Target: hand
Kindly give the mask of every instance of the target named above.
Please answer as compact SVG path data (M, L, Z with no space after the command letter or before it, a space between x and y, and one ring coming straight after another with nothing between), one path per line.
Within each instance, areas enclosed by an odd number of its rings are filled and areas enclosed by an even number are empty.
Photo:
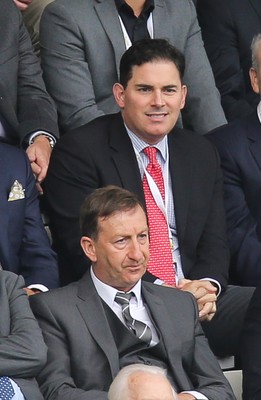
M24 11L27 10L28 6L32 3L32 0L14 0L14 2L20 11Z
M217 297L216 295L217 289L210 281L200 280L195 280L181 279L176 287L181 290L188 291L193 294L197 301L199 312L199 319L204 322L205 320L210 321L214 317L216 310L216 303Z
M180 393L177 395L178 399L179 400L195 400L195 397L192 395L188 393Z
M28 296L34 295L36 294L41 292L37 290L33 290L27 287L26 287L22 289L24 289L24 290Z
M48 167L51 154L51 148L50 143L47 137L43 135L40 135L35 138L34 143L29 146L26 151L29 159L31 163L32 170L36 177L37 181L37 186L38 190L42 195L43 191L41 187L41 183L44 179L46 175Z

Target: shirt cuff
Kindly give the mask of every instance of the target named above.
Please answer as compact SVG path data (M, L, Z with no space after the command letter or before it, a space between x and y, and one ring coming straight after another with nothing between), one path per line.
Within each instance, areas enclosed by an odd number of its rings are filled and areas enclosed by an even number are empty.
M30 289L38 290L42 292L46 292L50 290L45 286L41 284L32 284L28 286L26 286Z
M203 278L199 280L205 281L203 280L209 281L215 284L215 286L217 286L218 291L217 294L218 297L221 292L221 287L220 283L216 280L212 278Z
M29 145L33 144L34 141L37 136L43 135L47 137L48 137L54 141L54 145L56 142L56 137L53 135L47 132L43 131L37 131L33 133L28 136L28 143Z
M196 398L194 399L201 400L208 400L208 398L204 395L199 392L195 391L182 391L182 393L186 393L190 394Z

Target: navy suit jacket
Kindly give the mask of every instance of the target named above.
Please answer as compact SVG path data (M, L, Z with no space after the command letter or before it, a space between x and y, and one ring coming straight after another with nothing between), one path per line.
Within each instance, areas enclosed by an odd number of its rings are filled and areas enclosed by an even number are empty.
M40 130L52 133L58 137L57 115L54 104L47 92L42 78L40 65L38 59L34 53L30 39L22 20L22 16L12 0L1 0L0 5L0 110L0 114L4 117L8 124L11 141L17 144L22 143L26 136L31 133Z
M63 136L56 145L53 151L46 179L45 193L49 204L53 236L58 254L61 271L61 280L65 283L78 279L86 269L86 258L80 247L79 211L84 198L97 188L112 184L129 190L137 194L145 205L140 172L134 150L120 114L103 116L76 130ZM223 199L222 178L217 151L204 137L175 127L168 135L169 159L170 171L175 207L175 215L183 272L188 279L198 279L207 277L215 279L225 286L227 281L228 261L228 252L225 231L225 217L223 207Z
M231 256L231 265L230 272L233 282L241 285L252 286L256 286L261 284L261 126L256 111L249 116L242 118L222 128L216 130L208 136L215 144L219 150L224 176L225 205L227 218L227 226Z
M260 98L253 91L250 83L249 74L249 69L251 65L251 52L250 47L253 36L261 31L261 0L197 0L197 6L198 18L202 30L202 34L206 49L214 74L217 86L221 94L222 105L228 120L234 119L243 115L249 115L255 108Z
M27 285L35 283L39 283L51 288L58 286L58 271L56 258L54 253L51 249L49 240L41 219L39 208L38 195L34 179L29 162L25 153L21 150L7 144L0 143L0 248L0 263L3 269L12 271L23 276ZM25 198L13 201L8 201L11 188L16 180L21 183L24 190Z

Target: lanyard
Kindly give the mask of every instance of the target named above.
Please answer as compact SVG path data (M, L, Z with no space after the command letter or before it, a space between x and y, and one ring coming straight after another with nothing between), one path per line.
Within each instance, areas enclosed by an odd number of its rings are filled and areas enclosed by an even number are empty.
M118 15L122 30L125 43L125 46L127 50L130 46L131 48L132 43L127 32L127 31L121 18L120 15ZM147 25L148 31L150 35L151 38L153 38L153 28L152 13L150 13L150 15L147 21Z
M147 179L150 190L155 201L157 205L162 212L166 220L167 225L168 229L171 247L173 250L173 240L172 235L168 221L168 198L169 176L169 152L167 146L166 159L163 168L163 175L165 195L165 203L162 197L161 193L157 185L154 180L148 172L140 155L138 151L134 149L139 164L141 168Z

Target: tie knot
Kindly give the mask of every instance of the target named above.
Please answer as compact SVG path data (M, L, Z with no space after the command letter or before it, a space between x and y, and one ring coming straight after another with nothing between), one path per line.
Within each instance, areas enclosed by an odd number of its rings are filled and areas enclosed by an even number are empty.
M130 300L133 295L133 292L127 293L117 292L115 296L115 302L116 302L121 305L128 304L129 304Z
M157 163L157 159L156 156L158 149L154 147L149 146L143 149L144 152L147 156L149 158L149 162L153 164Z

